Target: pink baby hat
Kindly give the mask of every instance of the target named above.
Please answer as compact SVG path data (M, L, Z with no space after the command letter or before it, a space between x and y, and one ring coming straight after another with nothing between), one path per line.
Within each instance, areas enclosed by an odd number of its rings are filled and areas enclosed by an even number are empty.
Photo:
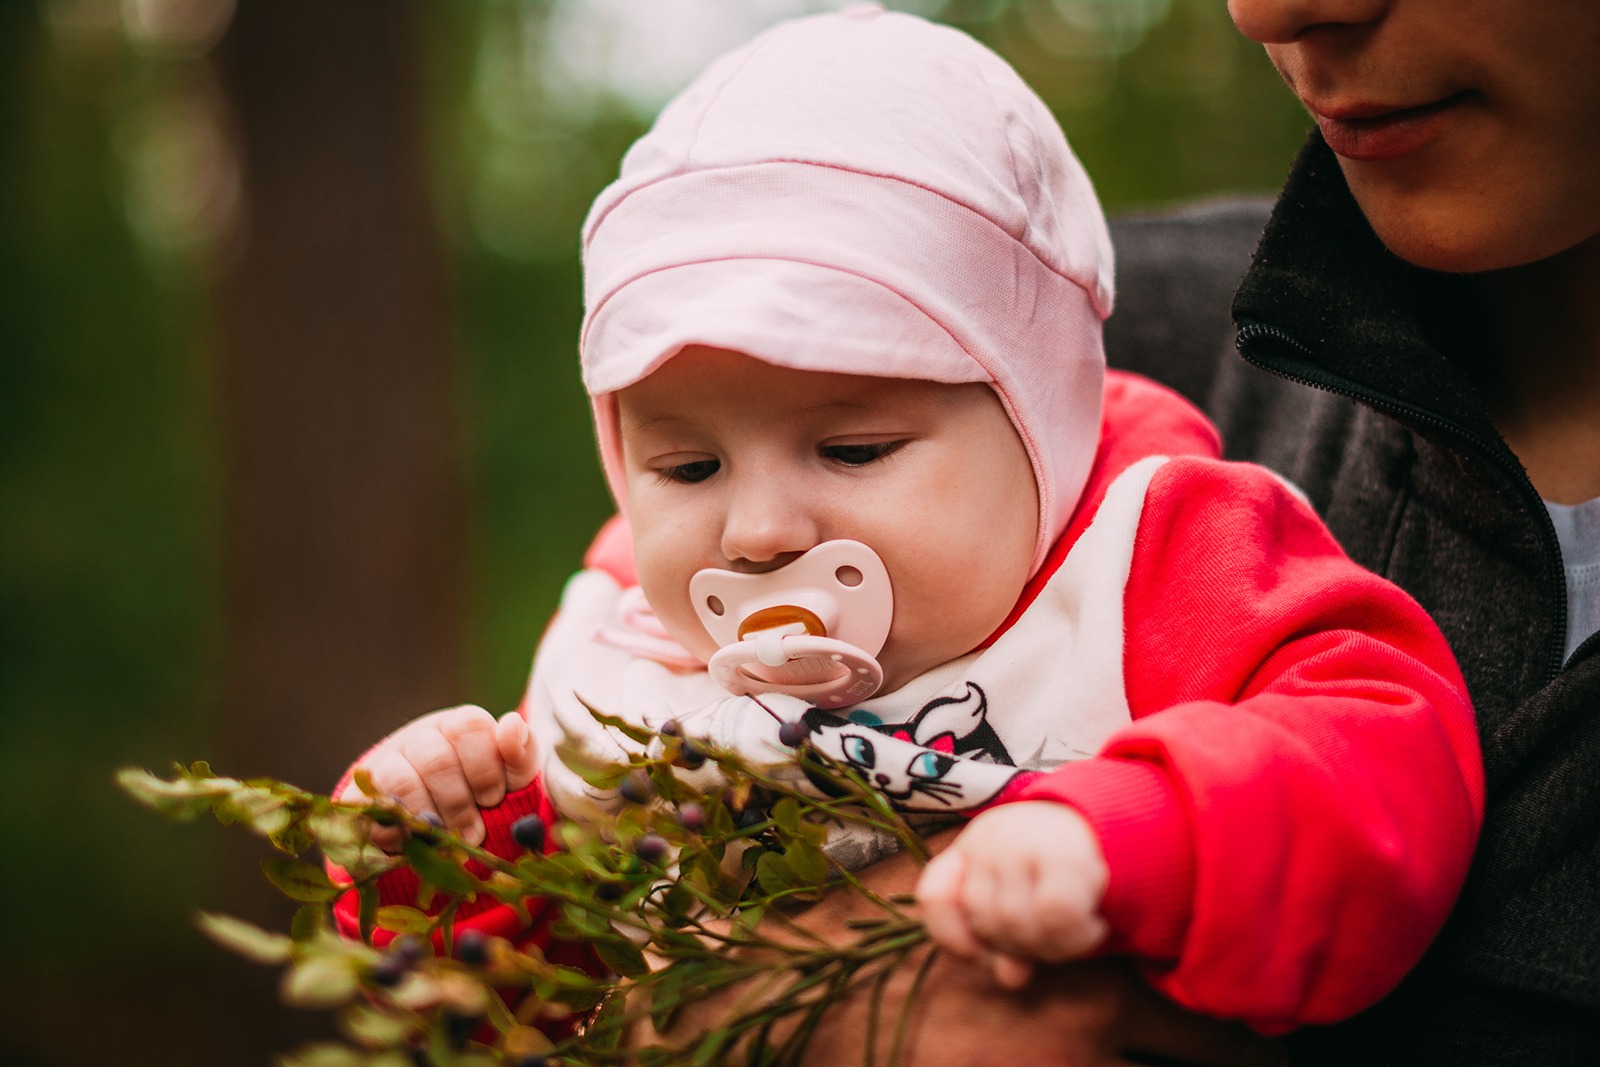
M715 62L671 103L623 159L619 178L599 195L583 227L586 313L580 345L584 382L593 399L603 467L620 507L627 509L613 392L640 380L687 345L722 347L789 368L948 382L987 382L997 391L1026 448L1037 480L1041 514L1034 570L1069 521L1097 450L1104 365L1100 324L1112 306L1112 254L1107 229L1091 184L1047 107L999 56L955 29L869 5L780 24Z

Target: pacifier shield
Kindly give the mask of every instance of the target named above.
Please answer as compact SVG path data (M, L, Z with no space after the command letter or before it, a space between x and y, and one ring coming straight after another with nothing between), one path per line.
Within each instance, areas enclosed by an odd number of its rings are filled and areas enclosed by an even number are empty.
M734 693L773 691L791 693L828 708L863 699L881 685L882 671L874 657L886 641L892 617L892 596L887 571L878 555L861 542L838 540L820 544L788 565L766 573L752 574L709 568L692 576L689 593L701 622L720 648L709 664L717 681Z

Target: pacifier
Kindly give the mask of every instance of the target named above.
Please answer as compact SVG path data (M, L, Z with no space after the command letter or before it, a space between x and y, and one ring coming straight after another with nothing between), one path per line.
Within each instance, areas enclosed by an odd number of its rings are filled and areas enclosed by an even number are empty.
M712 568L700 570L690 579L689 594L700 621L720 647L707 664L710 674L724 688L738 696L772 691L794 696L827 710L863 701L881 686L884 672L875 657L887 639L894 610L889 575L881 559L869 546L852 540L834 540L820 544L780 569L756 575Z

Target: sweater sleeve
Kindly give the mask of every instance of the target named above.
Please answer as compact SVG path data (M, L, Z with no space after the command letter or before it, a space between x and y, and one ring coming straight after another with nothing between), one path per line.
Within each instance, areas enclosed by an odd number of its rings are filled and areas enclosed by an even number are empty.
M1443 922L1465 876L1482 817L1483 785L1476 734L1465 686L1443 637L1423 611L1398 588L1351 563L1302 499L1264 469L1195 458L1166 463L1152 482L1140 520L1125 596L1124 669L1131 722L1097 756L1030 779L1005 799L1055 799L1080 809L1099 835L1111 875L1103 910L1113 933L1112 947L1136 954L1153 986L1193 1010L1243 1020L1266 1034L1345 1018L1381 998L1414 965Z

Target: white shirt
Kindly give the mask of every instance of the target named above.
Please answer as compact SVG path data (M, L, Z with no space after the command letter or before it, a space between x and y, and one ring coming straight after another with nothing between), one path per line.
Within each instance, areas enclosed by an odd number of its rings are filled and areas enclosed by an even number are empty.
M1600 628L1600 497L1574 506L1545 502L1555 528L1562 555L1567 596L1567 628L1564 658L1569 658L1581 643Z

